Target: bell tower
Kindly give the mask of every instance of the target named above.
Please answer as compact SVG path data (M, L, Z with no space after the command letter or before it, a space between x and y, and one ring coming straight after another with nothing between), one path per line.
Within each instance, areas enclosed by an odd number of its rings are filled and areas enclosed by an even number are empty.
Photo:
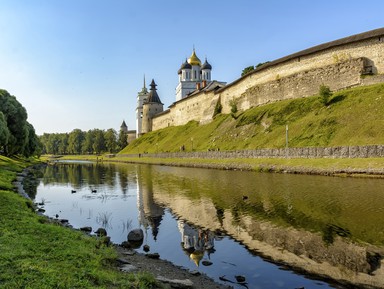
M142 125L143 109L143 105L144 103L147 99L149 95L149 93L146 87L145 76L144 74L144 82L142 90L139 92L138 93L137 98L136 117L136 138L138 138L142 133Z

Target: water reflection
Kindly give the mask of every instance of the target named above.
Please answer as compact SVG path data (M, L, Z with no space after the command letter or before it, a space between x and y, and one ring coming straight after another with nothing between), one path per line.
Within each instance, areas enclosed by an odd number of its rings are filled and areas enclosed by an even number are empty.
M200 265L200 262L206 254L209 260L211 254L215 252L214 243L215 235L209 230L203 230L195 227L188 224L182 220L178 220L178 227L181 234L181 245L186 255L198 266ZM207 266L211 265L211 262L206 262L205 265Z
M153 197L154 193L153 190L151 170L147 174L143 174L142 171L143 167L139 166L137 169L138 176L137 185L137 197L139 212L138 210L139 216L138 216L140 224L144 227L147 233L148 228L152 228L152 236L156 242L159 229L164 213L164 209L160 206L155 203Z
M36 199L45 198L47 214L53 216L58 212L76 226L103 226L115 243L121 243L132 228L142 227L145 232L144 243L150 245L152 251L159 252L162 257L188 268L198 268L217 280L221 277L227 280L234 280L234 275L245 275L250 288L291 288L307 286L306 288L330 288L325 283L308 280L273 266L259 257L308 273L362 286L384 287L384 270L382 263L384 236L384 208L382 198L384 184L383 180L329 178L325 177L265 174L141 165L119 165L79 164L67 164L47 167ZM73 188L77 193L71 194Z
M372 244L382 245L383 239L379 237L384 231L382 194L383 184L382 180L347 179L304 176L261 174L250 173L184 169L168 167L147 167L152 176L152 185L155 192L154 198L155 202L170 208L179 217L210 231L223 231L244 244L251 250L273 260L316 274L320 274L343 281L372 286L383 287L382 262L383 248ZM361 242L370 242L369 247Z

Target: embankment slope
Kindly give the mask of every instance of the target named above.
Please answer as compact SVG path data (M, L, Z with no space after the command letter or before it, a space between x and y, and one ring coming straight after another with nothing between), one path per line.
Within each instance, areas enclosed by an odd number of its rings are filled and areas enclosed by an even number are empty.
M286 144L286 129L288 125L288 133L289 147L321 147L384 144L384 136L382 129L384 122L384 83L370 86L358 87L339 91L333 94L325 106L321 101L321 97L317 95L298 99L286 100L255 107L243 112L232 115L218 114L211 123L199 126L198 122L190 122L186 125L167 128L148 133L130 143L120 154L129 154L165 152L175 152L184 147L185 151L228 150L241 150L267 148L284 148Z

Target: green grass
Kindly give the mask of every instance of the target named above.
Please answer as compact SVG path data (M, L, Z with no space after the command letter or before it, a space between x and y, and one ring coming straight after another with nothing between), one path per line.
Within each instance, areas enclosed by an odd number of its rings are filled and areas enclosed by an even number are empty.
M184 158L169 158L135 157L121 156L117 155L116 157L109 160L113 162L125 162L168 165L204 167L231 169L241 169L262 172L279 172L290 171L295 173L322 174L343 175L368 176L370 175L378 177L383 169L383 160L380 158L337 158L333 159L327 158L311 158L307 159L303 158L252 158L214 159ZM379 175L374 175L377 170ZM368 170L370 174L365 174ZM350 172L345 172L347 170Z
M154 277L148 274L129 275L119 272L114 265L117 254L113 248L102 245L100 240L50 222L44 217L40 217L35 213L31 202L23 198L9 189L18 172L22 170L28 164L20 160L14 160L0 156L0 253L0 288L156 288Z
M25 165L20 161L16 160L17 159L12 160L8 158L0 156L0 169L1 167L0 174L0 189L7 189L9 190L13 188L12 181L16 180L15 179L16 173L22 170Z
M198 122L192 121L183 126L171 127L148 133L128 145L121 153L126 154L134 154L146 152L152 153L170 151L170 152L179 151L183 144L188 152L192 150L204 151L209 149L232 150L267 148L281 148L285 146L285 132L287 123L289 127L289 146L294 147L327 146L340 146L380 144L384 143L384 136L382 132L384 125L384 84L353 88L334 93L326 106L321 103L321 98L317 95L305 98L282 101L252 108L244 112L236 114L235 119L230 115L217 115L211 123L199 126Z

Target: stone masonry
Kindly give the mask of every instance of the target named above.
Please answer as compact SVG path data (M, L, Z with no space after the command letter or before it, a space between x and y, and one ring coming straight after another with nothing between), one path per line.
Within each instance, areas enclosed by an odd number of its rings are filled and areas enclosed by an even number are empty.
M286 99L305 97L316 94L322 84L329 86L333 92L335 91L355 86L384 82L384 28L374 30L348 37L307 49L271 62L264 65L220 89L209 92L197 93L172 104L169 109L153 117L152 130L156 130L170 126L176 126L183 125L192 120L206 123L211 122L216 104L220 101L222 108L222 113L230 113L231 103L235 101L240 112L252 107Z

